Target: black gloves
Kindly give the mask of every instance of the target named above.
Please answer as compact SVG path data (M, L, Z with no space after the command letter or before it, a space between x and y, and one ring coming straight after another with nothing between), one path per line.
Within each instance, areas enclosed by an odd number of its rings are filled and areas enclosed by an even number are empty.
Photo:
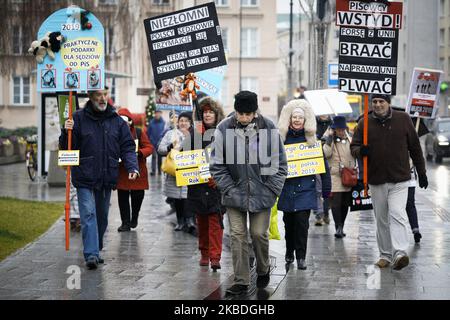
M360 153L361 157L368 156L369 156L370 152L370 146L368 145L361 145L360 149Z
M419 187L422 188L426 189L428 186L428 180L426 174L421 174L418 176L419 182Z

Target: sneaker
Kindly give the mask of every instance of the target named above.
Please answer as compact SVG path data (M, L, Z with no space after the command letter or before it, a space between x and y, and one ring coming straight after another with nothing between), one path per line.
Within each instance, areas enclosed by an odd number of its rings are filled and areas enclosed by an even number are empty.
M218 270L216 269L221 269L220 261L218 260L211 260L211 267L213 270L214 271Z
M324 223L326 224L330 224L330 220L329 216L325 216L323 219Z
M414 232L413 234L415 242L416 243L420 243L420 239L422 238L421 233L417 231L418 232Z
M315 226L323 226L324 222L324 221L321 217L320 219L316 219L315 224Z
M396 270L400 270L405 267L409 265L409 257L406 255L398 255L393 264L393 269Z
M226 293L233 295L240 295L246 293L247 293L248 287L247 285L233 284L235 285L233 285L227 289L226 288Z
M256 284L257 286L257 288L266 288L270 281L270 267L269 270L266 274L260 275L258 275Z
M374 265L379 267L380 268L385 268L389 266L390 265L390 261L386 260L387 259L380 258Z
M96 256L92 256L88 258L86 262L86 267L90 270L92 270L97 269L98 265L98 258Z

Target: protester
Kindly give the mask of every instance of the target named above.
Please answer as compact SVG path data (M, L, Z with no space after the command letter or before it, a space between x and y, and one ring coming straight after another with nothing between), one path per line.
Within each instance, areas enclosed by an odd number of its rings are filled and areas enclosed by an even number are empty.
M187 186L177 187L176 182L176 178L170 174L166 174L164 189L164 194L169 198L173 199L175 208L176 209L177 223L174 229L176 231L184 231L195 234L196 228L194 221L193 214L186 209L187 190ZM158 153L163 156L167 156L172 149L181 151L184 139L190 135L190 131L192 124L192 114L189 112L183 112L179 115L177 126L171 130L168 130L162 138L158 147Z
M135 153L135 145L126 122L117 114L112 106L108 104L108 90L88 91L89 100L84 108L75 112L72 120L66 120L59 142L62 150L67 150L67 129L73 129L72 140L72 150L80 150L80 165L71 167L73 185L77 188L83 244L83 251L87 269L96 269L99 263L104 263L99 254L103 247L103 237L108 225L108 215L111 190L116 187L119 171L119 157L123 161L130 180L135 180L138 175L138 164Z
M377 226L377 241L380 253L380 258L376 263L377 267L384 268L393 263L393 270L399 270L409 265L409 258L407 252L409 242L407 236L407 219L406 208L410 175L409 157L411 157L418 174L420 188L427 188L428 183L423 155L418 136L408 113L392 110L390 105L391 99L390 95L373 94L371 99L373 111L368 120L368 144L364 146L363 141L364 118L360 120L355 131L351 145L351 151L353 156L360 158L364 156L368 156L368 180Z
M126 169L123 162L120 163L119 168L119 177L117 186L118 200L121 219L122 223L118 230L119 232L128 231L137 227L138 223L139 212L144 198L145 191L149 188L146 162L146 158L151 155L154 149L147 136L145 130L135 127L130 111L126 108L121 107L118 112L129 126L132 137L137 145L136 152L136 156L138 160L140 176L136 180L132 181L128 179ZM131 198L131 213L130 210L130 196Z
M287 165L285 152L275 126L272 121L257 112L258 106L257 95L249 91L242 91L235 95L234 108L236 113L222 121L215 132L210 167L211 174L221 192L222 202L226 209L230 228L231 246L234 275L233 285L227 289L227 294L238 295L247 292L250 281L250 269L249 265L247 215L250 221L250 232L256 259L257 287L266 287L270 280L269 243L268 233L271 209L280 193L287 174Z
M278 210L283 211L283 219L285 226L285 230L286 250L285 259L288 264L294 262L294 251L297 262L297 268L303 270L307 269L306 262L307 241L309 225L309 219L311 210L317 210L316 185L316 175L310 175L308 176L301 176L287 179L284 185L278 201ZM316 142L316 123L314 114L311 107L307 101L303 99L294 99L284 106L281 112L278 125L281 137L285 145L301 143L305 142L312 147ZM322 182L322 192L323 198L328 198L331 190L331 182L325 158L324 160L326 170L325 174L321 174Z
M147 134L149 139L152 146L157 146L164 130L166 124L162 116L162 112L156 109L154 118L150 121ZM151 162L151 173L152 177L157 172L161 175L161 162L162 156L157 153L157 149L155 147L153 150Z
M320 175L316 175L316 195L317 199L318 209L313 211L316 219L315 224L317 226L321 226L325 224L330 224L329 211L329 199L324 199L322 196L322 183ZM324 145L325 141L322 138L325 133L329 128L332 123L330 115L321 115L316 117L316 136Z
M408 193L406 209L407 214L409 223L414 237L415 243L419 243L422 236L419 229L419 225L418 221L417 210L415 204L415 196L417 173L413 165L411 171L411 179L409 180Z
M207 184L188 185L187 210L196 214L197 219L199 248L201 255L200 266L208 266L210 262L213 271L221 268L220 262L222 250L223 228L223 216L225 209L221 204L221 200L220 193L215 184L214 179L210 178ZM198 104L198 113L202 127L192 130L191 139L191 150L203 149L207 150L210 146L214 131L218 123L224 119L224 113L221 105L211 97L203 97Z
M324 153L328 161L329 168L330 168L332 188L332 195L329 199L330 203L336 230L335 237L340 238L347 236L343 231L346 217L351 203L351 187L345 186L342 184L341 173L344 167L353 169L356 168L356 161L351 153L350 146L350 142L348 133L348 129L345 117L341 116L335 116L329 131L325 135L326 142L323 148Z

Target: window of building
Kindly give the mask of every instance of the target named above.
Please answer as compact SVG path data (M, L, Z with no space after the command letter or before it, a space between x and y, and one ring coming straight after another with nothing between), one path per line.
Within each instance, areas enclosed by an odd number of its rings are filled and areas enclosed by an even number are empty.
M118 102L118 93L116 81L116 78L112 78L110 84L110 97L114 102L114 104L117 104Z
M28 77L13 77L13 104L16 105L29 105L30 103L30 78Z
M255 28L243 28L242 31L241 47L242 53L242 57L257 57L258 53L258 30Z
M241 0L241 5L244 7L257 7L258 5L258 0Z
M215 0L215 3L217 7L228 7L229 5L229 1L227 0Z
M445 29L440 29L439 42L439 43L441 47L445 45Z
M445 62L445 58L440 58L440 70L444 70Z
M221 35L224 48L225 51L228 52L229 52L230 48L229 47L229 35L228 28L221 28Z
M254 77L242 77L241 80L241 90L246 90L258 93L258 78Z
M170 0L152 0L152 4L157 5L168 5L170 4Z
M98 0L98 3L101 5L116 5L118 4L118 0Z
M440 0L440 7L439 9L440 13L440 17L444 17L445 15L445 0Z

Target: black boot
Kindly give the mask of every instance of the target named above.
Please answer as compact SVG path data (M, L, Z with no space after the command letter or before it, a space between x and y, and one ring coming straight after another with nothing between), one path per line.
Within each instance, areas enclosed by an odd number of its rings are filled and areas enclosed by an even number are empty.
M306 270L307 268L305 259L297 259L297 269L302 270Z
M293 263L295 259L294 258L294 252L292 251L286 251L285 258L286 263L291 264L289 263Z
M338 238L342 238L344 237L343 230L343 226L341 225L337 225L336 230L335 237Z
M134 214L133 212L132 217L130 224L130 227L134 229L135 228L137 227L138 223L138 214Z
M195 237L197 234L197 228L193 217L190 217L185 219L186 223L185 225L186 229L185 231L194 235Z
M121 223L123 224L118 228L118 232L122 232L129 231L131 230L129 225L125 223Z

